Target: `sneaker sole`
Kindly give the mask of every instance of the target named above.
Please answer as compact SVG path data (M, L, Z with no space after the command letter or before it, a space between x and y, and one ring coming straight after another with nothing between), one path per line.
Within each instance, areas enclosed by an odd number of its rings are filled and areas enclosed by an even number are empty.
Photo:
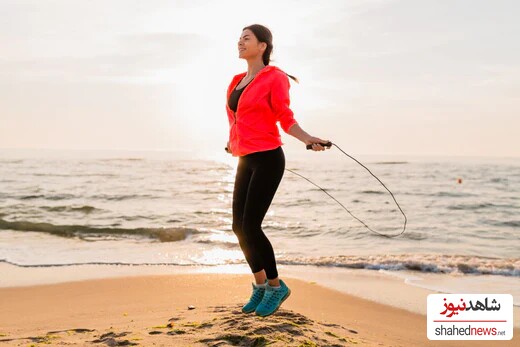
M241 309L242 313L246 313L246 314L254 312L256 309L256 308L258 305L256 307L250 310L244 310L243 308Z
M250 313L254 312L256 309L256 308L253 309L248 311L243 309L242 308L242 312L247 314Z
M284 301L290 296L292 290L288 289L288 293L284 296L280 302L280 304L276 307L274 311L268 314L263 315L256 313L257 316L259 316L263 317L268 316L276 312Z

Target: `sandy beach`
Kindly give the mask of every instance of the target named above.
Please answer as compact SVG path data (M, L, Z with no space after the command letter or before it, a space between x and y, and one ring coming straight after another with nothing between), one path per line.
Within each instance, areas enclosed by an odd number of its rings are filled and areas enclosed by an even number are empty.
M283 277L292 290L292 295L274 315L262 318L252 314L244 314L239 310L250 294L251 276L243 274L223 274L198 273L192 274L141 275L0 288L0 341L2 345L21 346L41 345L118 346L126 345L147 346L350 346L488 346L516 346L520 329L515 328L513 341L429 341L426 336L426 316L327 288L317 283L289 277Z

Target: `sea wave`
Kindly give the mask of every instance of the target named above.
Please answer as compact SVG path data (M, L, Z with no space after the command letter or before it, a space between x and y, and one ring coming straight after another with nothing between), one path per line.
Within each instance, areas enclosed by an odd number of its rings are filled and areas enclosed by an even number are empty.
M433 196L440 197L455 197L453 198L462 197L472 197L476 196L476 194L461 192L451 192L441 191L431 194L421 194L423 195ZM421 195L420 194L416 194L419 195Z
M49 223L22 221L7 221L0 218L0 229L4 229L20 231L37 232L43 232L62 237L73 238L79 238L88 241L92 241L94 236L100 239L116 236L142 236L151 238L163 242L172 242L185 240L190 235L199 233L198 229L181 227L157 228L115 228L99 226L73 225L57 225Z
M110 201L116 201L145 199L161 199L161 197L156 195L148 194L125 194L119 195L101 194L97 194L89 197L89 198Z
M486 223L497 226L512 227L520 227L520 220L499 221L493 220L487 220Z
M382 191L368 190L366 190L364 191L359 192L362 194L383 194L386 192Z
M79 212L87 214L91 213L95 211L101 211L101 209L91 206L87 205L81 206L70 206L64 205L66 206L40 206L41 209L46 210L52 212Z
M463 204L451 205L447 207L448 209L453 210L473 210L491 208L515 208L515 206L513 205L504 204L498 205L500 204L486 203L476 203L474 204Z
M67 266L90 265L107 265L130 266L137 266L141 265L148 266L169 265L182 266L189 266L200 265L198 264L174 263L159 262L161 263L143 262L138 263L124 262L116 262L112 261L104 262L95 261L89 262L82 262L60 263L32 264L22 264L10 261L6 259L0 259L0 263L4 263L19 267L30 268L34 268L43 267L41 268L50 267L63 267ZM217 266L220 264L208 264L205 266Z
M52 201L59 200L64 200L76 198L79 197L72 194L65 194L49 195L37 194L34 194L30 195L9 196L5 197L21 200L30 200L37 199L54 200Z
M281 264L292 265L305 265L328 266L358 269L385 270L394 271L404 270L435 273L495 275L520 277L520 258L508 258L504 259L462 255L420 254L400 254L396 255L354 256L336 256L305 258L280 258L276 261Z

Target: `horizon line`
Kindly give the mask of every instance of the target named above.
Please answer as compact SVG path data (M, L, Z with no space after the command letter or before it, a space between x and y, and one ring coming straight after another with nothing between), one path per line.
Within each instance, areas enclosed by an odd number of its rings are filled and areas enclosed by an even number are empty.
M193 150L171 149L121 149L107 148L99 149L77 148L44 148L26 147L22 148L8 147L0 147L0 151L6 150L23 151L58 151L81 152L182 152L187 153L194 152L205 153L207 154L216 151ZM516 155L502 156L490 155L446 154L434 154L430 153L422 154L414 154L398 153L394 154L358 153L355 155L368 156L397 156L420 157L454 157L477 158L493 158L516 159L520 159L520 155L514 156Z

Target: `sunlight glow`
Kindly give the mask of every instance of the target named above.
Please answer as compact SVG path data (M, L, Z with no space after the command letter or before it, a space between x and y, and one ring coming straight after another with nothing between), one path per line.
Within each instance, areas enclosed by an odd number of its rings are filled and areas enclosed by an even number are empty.
M204 250L200 257L191 258L191 260L197 263L204 265L222 265L228 263L228 262L233 263L242 261L244 257L242 252L240 249L236 250L227 250L220 248L217 248L209 250Z

